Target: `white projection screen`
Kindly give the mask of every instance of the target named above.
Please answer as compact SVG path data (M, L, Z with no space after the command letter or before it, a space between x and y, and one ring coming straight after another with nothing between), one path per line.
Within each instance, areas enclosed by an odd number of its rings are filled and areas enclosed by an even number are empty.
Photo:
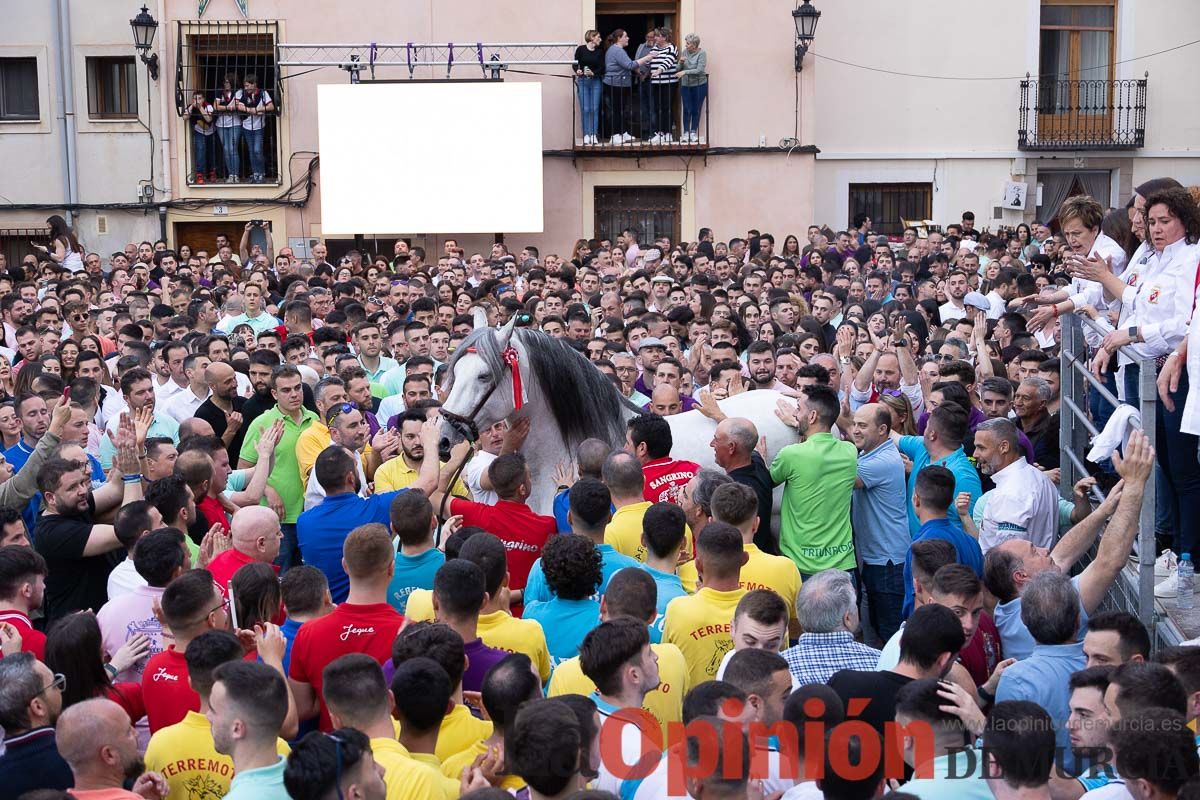
M322 235L350 235L358 233L534 233L543 231L541 85L537 82L409 82L318 86L321 219Z

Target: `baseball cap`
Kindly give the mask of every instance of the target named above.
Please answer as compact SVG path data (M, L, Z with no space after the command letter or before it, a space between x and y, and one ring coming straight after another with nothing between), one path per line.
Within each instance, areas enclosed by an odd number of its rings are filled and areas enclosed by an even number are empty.
M963 299L964 305L982 310L986 312L990 310L991 306L990 301L982 294L978 292L972 291L966 294Z
M662 254L660 250L656 248L651 248L643 252L643 259L646 261L656 261L661 260Z

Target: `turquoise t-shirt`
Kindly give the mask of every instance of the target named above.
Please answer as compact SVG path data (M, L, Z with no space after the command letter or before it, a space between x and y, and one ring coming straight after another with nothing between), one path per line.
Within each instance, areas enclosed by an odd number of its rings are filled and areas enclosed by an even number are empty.
M961 446L954 452L936 461L931 461L922 436L902 436L898 445L900 452L911 460L912 467L908 477L907 490L907 510L910 535L915 538L921 528L911 501L917 477L921 469L932 464L945 467L953 473L955 480L954 494L965 492L970 493L970 509L973 511L976 502L982 493L981 481L979 474ZM956 512L949 515L951 524L960 529L963 528Z
M600 587L594 598L598 600L605 592L612 575L621 569L628 567L641 567L640 562L619 552L611 545L602 543L597 546L602 562L602 579ZM534 602L545 602L554 597L545 581L541 558L538 558L531 568L524 591L523 602L527 604Z
M445 554L436 548L432 548L417 556L408 556L398 552L395 557L395 570L387 590L388 603L400 613L404 615L409 597L414 590L419 589L433 590L435 572L445 563Z
M600 603L594 599L569 600L553 597L550 601L525 604L523 618L536 620L543 627L553 667L565 660L579 655L579 648L587 633L600 624Z
M649 628L652 643L661 643L666 609L671 600L688 594L677 574L663 572L644 564L638 565L654 578L657 589L657 616L655 621Z

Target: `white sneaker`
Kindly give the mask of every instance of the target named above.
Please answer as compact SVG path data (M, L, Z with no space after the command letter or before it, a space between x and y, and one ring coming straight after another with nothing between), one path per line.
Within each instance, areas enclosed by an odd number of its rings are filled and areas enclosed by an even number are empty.
M1178 561L1177 557L1172 550L1167 549L1155 560L1155 578L1162 578L1168 577L1175 570Z
M625 143L625 134L613 134L610 140L611 144L618 145Z
M622 133L621 136L621 144L627 144L635 141L635 137L628 133Z
M1173 598L1178 596L1178 584L1177 571L1173 568L1169 577L1155 586L1154 595L1157 598ZM1193 588L1194 594L1196 587Z
M653 146L654 145L658 145L666 143L662 135L656 133L649 139L648 143Z

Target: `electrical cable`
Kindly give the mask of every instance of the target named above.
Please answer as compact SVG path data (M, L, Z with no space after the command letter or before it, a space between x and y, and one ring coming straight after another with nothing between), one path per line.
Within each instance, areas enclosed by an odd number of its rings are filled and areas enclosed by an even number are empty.
M1025 80L1029 75L988 77L974 76L953 76L913 73L870 66L847 61L809 50L808 54L827 61L862 70L897 76L929 80L956 81L966 81L973 82ZM1195 45L1200 43L1198 39L1161 50L1097 66L1089 69L1103 69L1154 57Z

